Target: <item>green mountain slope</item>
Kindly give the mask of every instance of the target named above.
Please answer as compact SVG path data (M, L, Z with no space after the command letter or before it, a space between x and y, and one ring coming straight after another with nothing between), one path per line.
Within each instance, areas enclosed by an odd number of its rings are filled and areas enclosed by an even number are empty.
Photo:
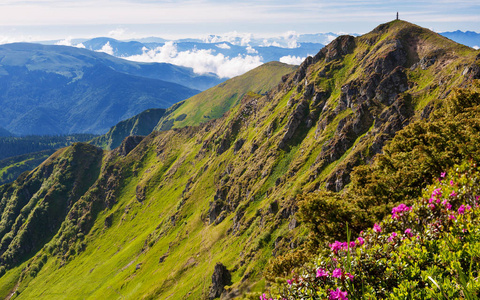
M402 21L394 21L380 26L362 37L341 36L306 61L294 72L283 78L280 84L263 95L248 93L223 117L198 126L153 133L142 140L128 139L116 150L103 153L92 146L77 144L59 151L32 172L1 188L0 251L1 274L0 295L18 299L80 298L85 299L213 299L227 286L223 298L241 297L249 292L264 290L263 272L268 260L303 245L309 230L301 225L296 214L298 208L297 195L319 189L340 190L350 182L350 171L356 166L369 162L395 134L414 120L431 115L454 88L467 86L480 76L477 51L456 44L430 31ZM222 263L231 275L231 282L216 283L212 290L212 277L217 263ZM38 236L38 230L45 226L49 229Z
M160 131L187 126L198 125L209 120L219 118L227 111L239 103L240 99L248 92L259 93L264 93L278 84L283 76L293 71L297 67L276 62L270 62L256 68L242 75L229 80L179 103L175 104L166 110L148 110L120 123L113 127L104 135L92 140L92 144L99 146L105 149L113 149L119 146L124 138L131 135L147 135L155 129Z
M42 150L44 151L35 152L21 155L0 160L0 185L2 185L9 182L13 182L22 173L26 171L30 171L37 167L51 155L56 151L54 150Z
M279 83L283 76L294 71L296 66L289 65L278 62L269 62L258 67L240 76L235 77L190 98L181 103L165 117L161 119L155 129L159 131L166 130L173 128L180 128L186 126L194 126L220 117L226 112L238 104L243 96L249 92L260 94L264 94Z
M109 130L107 133L101 136L94 138L90 143L108 150L118 147L127 136L136 135L145 136L151 133L158 122L164 116L166 109L149 109L126 120L120 122Z

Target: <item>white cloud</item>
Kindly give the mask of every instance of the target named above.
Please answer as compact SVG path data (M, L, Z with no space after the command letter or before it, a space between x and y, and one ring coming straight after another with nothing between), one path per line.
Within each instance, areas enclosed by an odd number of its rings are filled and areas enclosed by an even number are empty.
M99 50L96 51L98 52L102 52L106 53L110 55L114 55L113 49L109 42L108 42Z
M278 42L274 41L272 42L266 39L264 39L263 42L262 46L268 47L271 46L277 47L281 47L281 46Z
M108 36L114 38L118 39L125 35L126 31L126 30L122 28L118 28L114 30L113 30L108 33Z
M220 53L215 55L211 49L207 50L203 49L194 49L186 51L178 51L176 44L172 42L167 42L163 46L152 49L144 49L143 54L127 57L125 59L144 62L164 62L187 67L193 68L194 72L199 74L214 73L221 77L233 77L244 73L262 64L262 58L259 56L241 55L231 58Z
M294 56L288 55L289 56L284 56L279 59L280 62L293 65L300 65L305 59L305 57Z
M285 40L288 48L296 48L298 47L297 40L298 36L296 32L294 31L289 31L285 33L283 37Z
M59 41L54 44L57 45L68 46L72 47L81 48L86 48L84 44L82 43L78 43L80 44L74 45L72 42L72 38L70 37L67 38ZM110 49L107 49L108 47L106 49L107 51ZM113 50L112 48L112 52L113 54ZM104 48L106 46L105 44ZM106 51L102 51L105 52L107 52ZM113 55L112 53L111 55Z
M231 49L231 48L228 44L224 43L222 44L218 44L215 46L221 49Z
M202 39L207 43L214 43L227 42L234 45L248 46L253 37L253 34L249 33L239 33L236 31L232 31L234 32L230 32L220 35L211 35L204 38Z
M69 37L65 39L57 42L56 41L55 45L70 46L72 46L72 39L73 38Z
M327 35L327 39L329 43L330 42L334 40L337 36L333 35Z
M473 47L475 50L479 50L480 48L480 47L476 45L477 46L473 46Z
M258 52L258 51L249 45L246 47L246 49L247 53L252 54L257 54Z

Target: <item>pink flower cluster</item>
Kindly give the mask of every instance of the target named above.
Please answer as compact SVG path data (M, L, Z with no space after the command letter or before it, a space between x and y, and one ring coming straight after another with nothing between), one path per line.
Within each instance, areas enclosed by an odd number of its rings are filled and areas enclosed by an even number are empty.
M336 268L333 270L331 276L328 272L328 271L322 268L318 268L320 269L317 269L316 276L317 278L324 277L328 277L330 276L335 278L344 279L348 278L349 279L352 281L354 277L355 276L350 273L346 272L347 273L343 273L342 269L338 268Z
M271 298L266 298L268 297L264 294L263 293L260 297L260 300L274 300Z
M393 219L397 219L401 216L402 216L404 212L406 212L410 211L412 207L410 207L404 204L400 204L399 206L392 208L392 217Z
M346 251L349 249L352 249L356 247L357 246L362 246L364 243L365 242L363 238L362 237L358 237L356 241L351 241L350 243L346 242L335 241L334 243L330 244L329 245L330 249L336 254L341 250Z
M391 242L399 235L395 232L392 232L389 238L388 239L389 242Z
M470 210L472 207L469 205L464 205L462 204L458 209L458 213L460 214L464 214L465 212L465 210Z
M329 300L338 300L336 299L343 300L348 300L347 295L348 295L348 291L342 292L338 287L336 291L332 290L330 292Z
M335 241L335 242L329 245L332 251L333 251L336 255L339 250L347 250L350 248L354 248L356 245L357 244L353 241L349 243L345 242L343 242Z

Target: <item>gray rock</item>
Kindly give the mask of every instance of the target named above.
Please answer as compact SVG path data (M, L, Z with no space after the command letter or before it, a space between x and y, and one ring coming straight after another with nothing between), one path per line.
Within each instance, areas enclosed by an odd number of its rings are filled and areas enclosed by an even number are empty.
M225 286L231 284L231 275L227 268L221 263L217 263L215 266L214 271L212 275L212 285L211 285L208 297L210 299L214 299L220 297L225 291Z

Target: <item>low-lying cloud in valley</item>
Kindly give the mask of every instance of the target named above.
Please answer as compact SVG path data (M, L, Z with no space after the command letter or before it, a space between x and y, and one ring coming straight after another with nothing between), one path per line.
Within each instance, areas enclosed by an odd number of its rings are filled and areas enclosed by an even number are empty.
M297 56L287 55L288 56L284 56L279 59L280 62L293 65L299 65L304 61L306 57L301 57Z
M229 78L240 75L262 64L262 57L255 55L240 55L233 57L226 56L221 53L216 53L211 49L206 50L194 48L186 51L178 51L177 45L173 42L167 42L162 46L152 49L144 48L142 55L135 55L123 58L134 61L149 62L163 62L193 68L194 72L199 74L214 73L223 78Z

